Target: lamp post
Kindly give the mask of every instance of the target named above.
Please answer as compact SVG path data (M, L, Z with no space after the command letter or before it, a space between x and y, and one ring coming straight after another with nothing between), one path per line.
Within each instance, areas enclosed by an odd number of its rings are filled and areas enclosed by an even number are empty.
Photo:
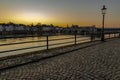
M104 24L105 16L107 8L106 8L104 4L102 10L101 8L103 17L102 23L102 27L101 31L102 29L101 34L101 41L105 41L104 38Z

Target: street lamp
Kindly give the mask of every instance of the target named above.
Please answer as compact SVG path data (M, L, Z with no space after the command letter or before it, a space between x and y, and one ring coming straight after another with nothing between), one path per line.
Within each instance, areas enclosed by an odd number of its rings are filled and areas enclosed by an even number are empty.
M101 41L104 41L104 24L105 16L107 8L106 8L104 4L102 9L101 9L103 17L102 24L102 28L101 37Z

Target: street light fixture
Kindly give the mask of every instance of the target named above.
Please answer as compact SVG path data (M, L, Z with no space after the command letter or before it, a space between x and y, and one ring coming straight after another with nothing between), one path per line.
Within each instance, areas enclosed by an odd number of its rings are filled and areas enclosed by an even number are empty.
M107 8L106 8L104 4L102 9L101 9L103 17L102 24L102 28L101 37L101 41L105 41L104 38L104 24L105 16Z

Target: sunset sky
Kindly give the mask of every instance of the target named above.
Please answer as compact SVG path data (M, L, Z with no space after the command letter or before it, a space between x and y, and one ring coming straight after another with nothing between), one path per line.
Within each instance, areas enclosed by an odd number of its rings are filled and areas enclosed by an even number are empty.
M76 24L81 26L90 25L96 25L97 27L101 27L102 22L102 18L101 9L103 5L107 5L105 6L109 9L107 9L106 20L105 26L108 27L120 27L120 0L0 0L0 23L6 22L4 23L10 22L21 23L25 24L29 24L33 23L34 24L38 23L47 24L52 24L60 26L65 26L68 24L70 27L72 24Z

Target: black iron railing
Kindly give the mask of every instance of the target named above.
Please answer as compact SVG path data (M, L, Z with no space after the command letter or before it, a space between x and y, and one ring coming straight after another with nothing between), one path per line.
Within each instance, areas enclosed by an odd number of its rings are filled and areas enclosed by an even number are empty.
M0 47L12 45L22 44L31 43L35 43L44 42L45 44L44 45L34 46L27 47L23 48L10 50L0 51L0 53L10 52L15 51L24 50L37 48L44 47L44 49L48 49L46 50L51 49L51 46L54 46L59 47L61 45L62 46L73 45L77 45L78 43L89 42L93 41L100 40L101 36L102 35L97 34L93 33L95 34L92 33L91 35L87 36L87 38L82 37L77 34L73 35L72 36L72 37L63 38L59 39L61 38L57 38L57 35L55 39L50 39L48 38L52 36L47 35L46 37L45 35L46 39L45 40L41 40L31 41L17 42L12 43L0 44ZM106 33L105 35L105 39L109 39L115 37L120 37L120 33L116 32L118 33ZM59 41L56 43L54 43L52 44L50 43L54 41ZM64 42L60 42L62 40L66 40Z
M84 39L81 38L85 38L84 37L76 36L78 35L73 35L69 37L63 38L59 39L61 38L57 38L57 35L55 39L51 39L49 38L54 36L52 36L46 35L48 36L43 36L47 38L43 40L29 41L18 42L6 43L0 44L0 47L7 46L16 45L23 44L36 43L36 44L42 42L44 43L44 45L34 46L32 46L24 48L10 50L0 51L0 53L11 52L13 51L24 50L36 48L43 47L48 50L48 48L49 50L51 46L56 46L56 47L60 45L66 46L67 45L70 43L75 44L76 46L77 42L88 40L90 41L90 38L88 37ZM55 43L50 43L53 42L54 42L55 40ZM77 39L81 39L81 40L77 40Z

